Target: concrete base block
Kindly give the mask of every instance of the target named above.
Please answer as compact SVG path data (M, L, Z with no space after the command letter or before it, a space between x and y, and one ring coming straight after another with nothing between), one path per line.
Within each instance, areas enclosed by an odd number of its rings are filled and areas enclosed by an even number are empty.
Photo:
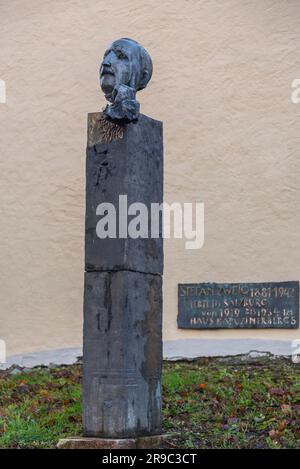
M57 445L57 449L144 449L159 448L162 444L163 440L169 436L167 435L152 435L150 436L141 436L136 438L114 439L105 438L85 437L73 437L62 439L60 439Z

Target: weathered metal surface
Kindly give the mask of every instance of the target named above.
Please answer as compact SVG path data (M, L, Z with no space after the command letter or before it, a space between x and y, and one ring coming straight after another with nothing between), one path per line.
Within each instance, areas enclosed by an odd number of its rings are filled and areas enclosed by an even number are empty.
M137 120L139 117L140 104L136 99L136 93L146 87L152 75L152 61L148 52L138 43L134 40L127 38L122 38L113 42L106 50L100 66L99 75L101 89L104 93L106 98L111 104L106 107L103 114L112 121L126 123Z
M246 283L238 283L222 284L214 283L178 284L178 316L177 320L179 328L198 329L243 328L281 328L286 329L299 327L299 281L294 281L288 282Z
M117 123L111 122L106 119L102 113L96 112L98 113L88 113L88 121L87 136L88 148L99 143L109 143L116 140L123 138L125 127L124 125L118 125Z

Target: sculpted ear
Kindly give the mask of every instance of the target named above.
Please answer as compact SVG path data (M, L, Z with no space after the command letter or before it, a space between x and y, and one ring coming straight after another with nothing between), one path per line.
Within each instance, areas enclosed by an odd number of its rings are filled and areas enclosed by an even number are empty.
M142 73L139 85L139 89L141 89L145 88L148 83L150 78L150 74L148 70L146 69L144 69Z

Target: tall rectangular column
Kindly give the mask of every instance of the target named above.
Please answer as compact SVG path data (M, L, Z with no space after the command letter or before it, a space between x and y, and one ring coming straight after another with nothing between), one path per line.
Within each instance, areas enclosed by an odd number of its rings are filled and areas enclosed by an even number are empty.
M121 438L159 434L161 430L161 377L162 355L162 295L163 245L161 226L157 238L151 238L151 203L161 204L163 200L163 146L162 123L140 114L138 121L119 128L104 121L100 112L88 116L88 139L86 169L86 223L83 356L83 417L84 435L88 437ZM148 237L133 238L125 234L124 227L135 217L129 215L126 221L120 211L124 209L124 200L129 208L130 204L142 203L148 210ZM99 204L112 204L116 211L116 237L100 238L97 225L106 212L98 209Z

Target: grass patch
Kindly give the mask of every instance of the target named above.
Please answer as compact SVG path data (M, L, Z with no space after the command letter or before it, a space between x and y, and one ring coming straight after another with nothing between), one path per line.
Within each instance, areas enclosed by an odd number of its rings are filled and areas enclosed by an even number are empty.
M188 362L165 363L163 371L163 415L164 431L177 433L164 444L168 448L300 448L300 367L288 360L280 359L260 363L225 365L213 359ZM13 375L3 371L0 375L0 448L54 448L60 437L81 435L81 364L56 368L35 368L29 372Z

